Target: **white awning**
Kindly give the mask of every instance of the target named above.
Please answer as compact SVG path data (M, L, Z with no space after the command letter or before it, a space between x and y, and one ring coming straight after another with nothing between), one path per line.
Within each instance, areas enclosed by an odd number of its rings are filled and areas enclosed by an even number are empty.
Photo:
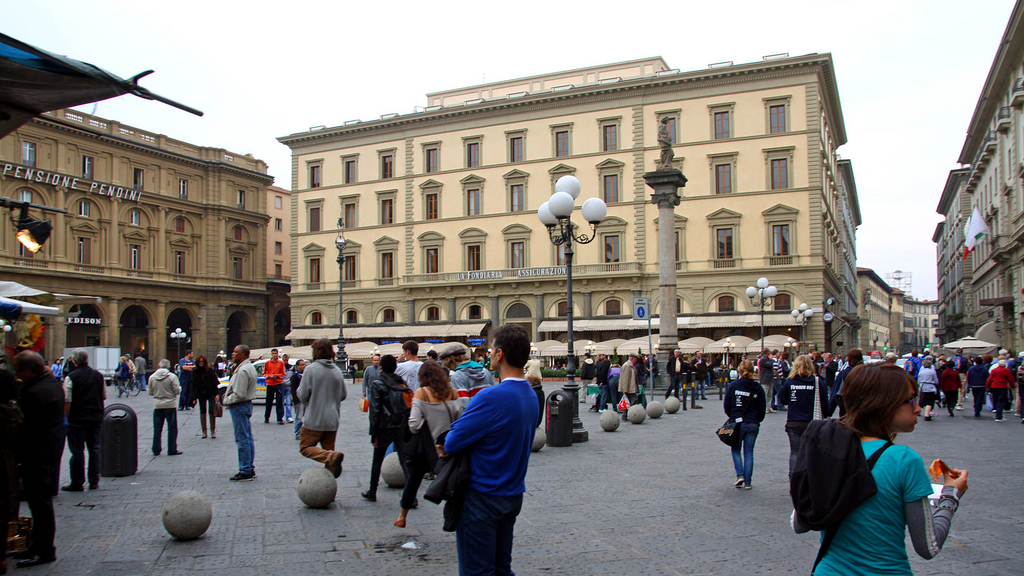
M483 323L467 324L406 325L397 325L344 328L344 338L349 339L377 339L388 338L403 339L463 337L479 335L488 324ZM337 339L338 333L338 328L295 328L287 335L287 339L307 340L321 338Z
M678 330L706 328L732 328L757 327L761 325L761 317L757 314L740 315L723 313L722 314L682 315L677 317ZM646 330L648 325L646 321L641 321L630 318L620 318L618 319L574 319L573 327L575 332L586 332L624 330ZM764 326L797 326L797 321L789 314L765 314ZM538 332L567 332L567 321L562 319L541 321ZM659 318L655 316L652 320L652 327L656 332L659 326Z

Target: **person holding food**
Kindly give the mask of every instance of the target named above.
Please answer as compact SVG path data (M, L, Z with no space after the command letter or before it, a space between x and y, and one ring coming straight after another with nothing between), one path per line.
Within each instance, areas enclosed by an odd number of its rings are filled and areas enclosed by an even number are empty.
M909 447L890 444L898 433L913 433L919 412L917 382L907 372L893 365L880 363L859 366L845 379L843 392L846 411L839 423L858 434L866 459L879 450L884 449L871 471L878 490L842 519L829 546L814 570L814 575L912 575L905 544L905 536L908 529L915 552L924 559L931 559L939 553L949 533L952 519L967 488L968 471L952 469L939 459L930 467L935 481L944 484L935 506L930 501L933 489L921 456Z

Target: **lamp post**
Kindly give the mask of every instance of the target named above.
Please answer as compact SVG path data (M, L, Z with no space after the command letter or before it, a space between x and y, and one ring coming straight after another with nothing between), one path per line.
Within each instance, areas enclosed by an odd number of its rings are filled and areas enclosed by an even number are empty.
M345 346L343 332L344 315L343 300L344 268L344 250L347 242L343 235L344 225L344 218L338 218L338 235L335 242L338 252L337 260L339 267L339 324L338 347L336 363L344 374L348 363L348 357L345 351Z
M724 346L726 353L726 367L730 366L730 356L731 352L736 348L736 344L732 342L731 337L727 337Z
M572 397L573 413L573 442L584 442L588 440L588 434L579 418L579 386L575 380L573 317L572 263L574 254L573 243L587 244L595 240L597 227L607 214L607 207L604 201L599 198L590 198L583 203L581 211L584 218L592 227L591 236L574 234L571 216L575 208L575 202L581 191L581 184L576 177L569 175L561 177L556 183L555 191L547 202L543 203L538 210L538 217L547 229L552 243L556 246L564 246L565 261L567 274L567 358L566 372L567 380L563 390Z
M797 320L801 328L801 337L800 348L802 351L802 347L806 339L805 336L805 328L810 319L813 314L813 310L805 303L801 303L800 307L791 311L791 315Z
M180 346L182 341L187 338L187 333L183 332L180 328L176 328L173 332L170 333L169 337L175 341L177 349L177 360L181 360Z
M747 288L745 292L750 300L751 305L760 309L760 317L761 321L760 332L760 344L762 351L766 347L764 342L765 334L764 314L765 308L771 304L773 298L777 295L778 291L776 287L772 286L767 278L762 277L757 280L756 286L751 286Z

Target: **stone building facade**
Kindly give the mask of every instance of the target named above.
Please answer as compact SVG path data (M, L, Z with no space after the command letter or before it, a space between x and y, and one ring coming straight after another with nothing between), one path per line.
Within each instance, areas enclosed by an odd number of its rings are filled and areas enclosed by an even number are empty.
M272 327L272 332L268 344L274 346L284 344L291 326L290 297L291 280L290 249L291 191L275 186L267 186L266 212L269 217L266 227L266 252L267 266L266 271L269 296L268 305L266 310L267 326Z
M865 357L869 354L881 354L893 348L895 341L891 336L893 327L893 300L894 290L873 269L860 267L857 270L858 285L858 294L860 298L860 326L858 336L858 345ZM901 314L900 306L897 306L897 317ZM896 303L901 304L902 296Z
M177 358L177 345L167 336L178 327L190 336L182 346L209 355L242 343L264 346L267 338L266 189L273 181L263 161L217 148L199 146L71 109L43 113L0 141L0 195L67 210L67 214L31 210L32 217L49 219L55 229L38 254L27 252L15 238L14 226L0 226L0 277L50 292L98 297L93 304L61 305L68 317L48 319L45 356L56 358L65 347L92 345L119 346L124 352L145 353L150 359Z
M973 336L977 328L974 322L977 301L974 295L973 277L974 257L963 258L965 247L964 228L972 213L972 196L967 190L967 182L971 171L968 167L950 171L936 211L945 219L938 223L932 239L936 245L937 273L938 326L935 333L941 342L951 342L966 336Z
M743 291L764 275L781 291L767 317L768 333L800 334L789 312L803 302L817 310L807 329L807 340L822 346L826 338L821 311L826 298L837 298L845 322L856 316L855 235L860 213L849 163L843 178L836 149L847 140L831 56L818 54L681 72L655 57L429 94L423 111L317 129L278 138L292 149L292 341L333 334L340 320L351 339L485 336L493 326L509 322L524 324L536 340L565 337L567 304L563 255L553 246L536 213L562 175L576 175L584 187L579 201L602 196L609 208L593 243L576 246L573 305L577 340L638 336L647 329L630 321L631 297L648 296L658 311L657 212L643 178L658 162L657 126L668 118L677 167L689 178L674 216L680 338L737 334L758 337L761 321ZM346 247L342 266L335 264L339 217L344 219ZM339 279L344 287L344 310L338 300ZM578 232L592 232L577 216Z

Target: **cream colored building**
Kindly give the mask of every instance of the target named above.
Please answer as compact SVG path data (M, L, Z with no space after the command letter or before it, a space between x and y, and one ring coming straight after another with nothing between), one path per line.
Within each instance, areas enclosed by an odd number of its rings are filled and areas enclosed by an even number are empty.
M964 227L972 212L972 195L967 190L967 182L971 172L969 168L950 170L936 211L945 218L937 224L932 240L936 244L937 266L938 326L936 332L940 342L951 342L966 336L973 336L976 329L974 312L977 308L973 282L974 257L963 258L965 247Z
M280 137L292 150L292 341L333 334L343 314L347 339L485 336L493 326L511 322L525 324L535 339L565 337L565 266L536 213L561 175L574 174L583 184L581 199L603 197L609 214L597 229L595 242L577 246L574 270L574 306L576 341L640 335L647 327L630 321L632 296L648 296L658 311L657 212L642 174L654 170L658 159L657 127L662 118L669 118L677 167L689 178L675 215L680 337L740 334L757 337L761 320L743 292L764 275L781 291L767 317L768 333L800 334L789 310L806 302L818 311L807 328L807 339L822 346L826 337L820 314L825 298L834 297L856 311L854 234L860 213L851 168L844 186L836 151L847 139L831 57L819 54L679 72L657 57L428 94L424 110ZM344 310L339 310L335 240L339 217L345 220ZM578 232L591 232L577 216Z
M939 324L939 304L937 300L916 300L909 296L904 299L903 330L902 342L904 354L912 349L917 349L922 351L927 347L934 347L937 343L937 331Z
M873 353L882 354L893 348L895 342L892 338L894 290L871 268L857 268L858 292L860 298L860 325L858 339L858 345L865 357ZM897 317L901 316L902 295L896 300L897 308Z
M267 186L266 212L269 217L266 226L267 287L270 294L267 310L267 325L272 327L272 336L267 343L272 346L284 344L291 326L290 299L291 276L290 269L291 191L275 186Z
M144 353L150 360L177 359L177 346L168 334L179 327L189 336L180 349L192 348L208 356L242 342L259 348L267 342L267 316L277 312L268 302L266 266L266 189L273 181L263 160L217 148L200 146L71 109L50 112L33 119L0 141L0 196L68 210L66 214L31 210L31 217L51 220L54 230L38 254L24 250L9 222L0 226L0 278L51 292L96 297L90 303L58 304L68 316L46 319L45 357L56 359L66 346L120 346L125 353Z

